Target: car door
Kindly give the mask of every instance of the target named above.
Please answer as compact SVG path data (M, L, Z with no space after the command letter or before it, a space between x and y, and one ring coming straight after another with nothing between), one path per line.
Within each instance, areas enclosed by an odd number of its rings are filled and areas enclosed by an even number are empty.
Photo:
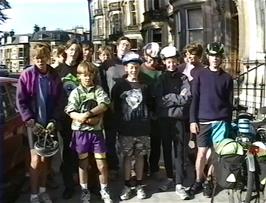
M23 133L25 132L25 128L21 120L20 116L16 110L15 106L16 96L16 87L14 83L8 82L0 84L0 94L1 100L0 108L2 109L0 112L1 127L2 131L1 135L3 135L2 139L3 147L3 153L4 173L5 175L11 174L11 172L15 170L18 165L23 163L25 158L25 148L23 144Z

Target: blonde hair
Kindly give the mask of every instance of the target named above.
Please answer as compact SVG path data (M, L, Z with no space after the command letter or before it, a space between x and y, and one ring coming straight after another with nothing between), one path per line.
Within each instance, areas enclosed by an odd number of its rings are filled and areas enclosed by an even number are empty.
M102 46L104 47L100 47L97 52L98 54L99 55L104 53L104 52L110 57L108 58L112 58L112 52L110 48L106 46Z
M83 61L78 65L77 70L77 74L86 74L91 73L93 76L95 78L97 74L97 70L92 63L84 60L85 61Z
M45 57L49 59L50 59L51 55L51 48L49 44L45 43L36 43L33 47L31 53L31 57L33 58L37 57L35 58L41 58Z

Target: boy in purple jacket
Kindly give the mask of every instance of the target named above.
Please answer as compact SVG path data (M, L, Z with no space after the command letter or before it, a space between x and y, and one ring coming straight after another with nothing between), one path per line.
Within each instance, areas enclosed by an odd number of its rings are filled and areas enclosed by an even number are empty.
M49 45L44 43L38 43L33 47L32 54L34 65L31 66L23 71L20 76L17 89L16 101L19 112L28 129L28 141L29 143L31 160L30 165L30 180L31 190L30 203L37 203L41 202L48 203L52 202L49 196L46 192L46 182L48 158L38 155L34 148L34 144L37 139L37 134L44 128L54 132L58 117L57 113L60 112L57 107L60 107L60 100L63 89L61 81L55 70L47 64L50 59L51 50Z

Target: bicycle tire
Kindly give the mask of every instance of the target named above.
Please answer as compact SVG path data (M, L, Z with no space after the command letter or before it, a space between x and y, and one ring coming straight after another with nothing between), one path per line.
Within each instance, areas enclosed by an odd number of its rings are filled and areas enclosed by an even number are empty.
M229 203L235 203L234 194L234 190L232 189L228 189L227 194L228 192L228 199Z
M247 186L245 199L245 203L250 203L252 199L252 195L255 184L255 172L253 172L249 171L249 165L248 160L246 161L247 167L247 183L246 187Z

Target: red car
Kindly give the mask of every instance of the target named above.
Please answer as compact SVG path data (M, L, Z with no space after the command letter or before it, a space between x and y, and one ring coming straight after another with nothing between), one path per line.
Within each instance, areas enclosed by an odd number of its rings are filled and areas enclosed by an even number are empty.
M18 112L16 111L16 107L15 103L16 99L16 89L17 79L13 78L5 77L0 77L0 202L10 202L9 192L11 196L11 197L18 193L13 191L20 186L22 181L25 177L25 164L26 150L25 141L26 130Z

